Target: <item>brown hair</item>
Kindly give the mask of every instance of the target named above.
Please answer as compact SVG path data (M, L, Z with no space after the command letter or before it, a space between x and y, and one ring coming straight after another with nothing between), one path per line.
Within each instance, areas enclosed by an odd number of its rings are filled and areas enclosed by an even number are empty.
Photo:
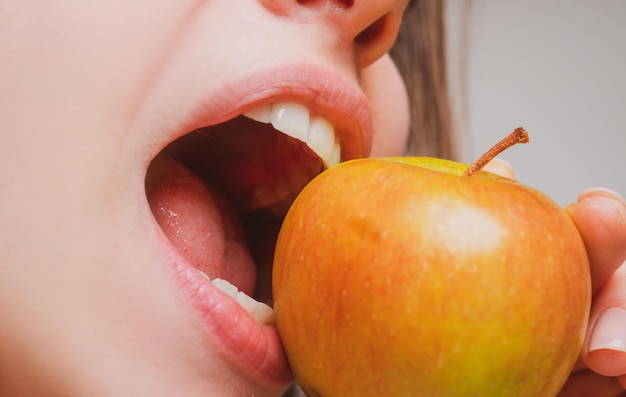
M458 156L453 141L453 111L450 99L447 65L447 52L445 25L445 2L440 0L412 0L407 7L397 40L390 53L405 81L409 97L410 105L411 128L407 154L439 157L453 159Z

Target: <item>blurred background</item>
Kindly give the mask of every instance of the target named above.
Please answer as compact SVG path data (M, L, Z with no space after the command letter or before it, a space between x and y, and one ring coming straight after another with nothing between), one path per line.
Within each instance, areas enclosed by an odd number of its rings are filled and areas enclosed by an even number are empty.
M620 0L473 0L468 11L460 1L451 0L449 9L452 38L460 28L469 33L461 36L468 45L466 61L468 100L463 128L467 133L461 154L464 161L470 162L519 125L524 126L530 135L531 143L510 148L501 157L512 164L519 180L546 193L561 205L574 201L579 193L587 187L601 186L611 188L626 198L626 1Z

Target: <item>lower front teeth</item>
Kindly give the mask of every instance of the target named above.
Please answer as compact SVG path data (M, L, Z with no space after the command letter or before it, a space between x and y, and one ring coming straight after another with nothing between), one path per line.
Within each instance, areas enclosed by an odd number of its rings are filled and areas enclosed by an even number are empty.
M217 278L210 281L213 285L232 298L238 303L258 322L265 325L274 325L275 323L274 310L266 304L255 300L243 292L238 290L238 288L226 280Z
M271 307L264 303L257 301L243 292L239 291L235 299L241 306L245 308L248 313L258 322L265 325L274 325L275 323L274 311Z

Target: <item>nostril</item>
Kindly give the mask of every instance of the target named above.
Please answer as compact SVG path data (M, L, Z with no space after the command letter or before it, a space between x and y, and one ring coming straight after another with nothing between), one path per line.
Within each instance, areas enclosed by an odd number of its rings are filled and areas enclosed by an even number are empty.
M345 8L349 8L350 7L354 4L354 0L334 0L330 1L328 0L324 0L325 3L332 2L336 3ZM303 4L316 3L320 1L321 0L297 0L298 5L299 4Z
M395 40L397 36L401 19L401 13L389 12L374 21L353 38L357 55L357 62L360 67L367 66L388 52Z
M384 30L387 18L387 14L378 19L363 30L356 36L354 40L356 44L361 45L366 45L376 40L376 39Z

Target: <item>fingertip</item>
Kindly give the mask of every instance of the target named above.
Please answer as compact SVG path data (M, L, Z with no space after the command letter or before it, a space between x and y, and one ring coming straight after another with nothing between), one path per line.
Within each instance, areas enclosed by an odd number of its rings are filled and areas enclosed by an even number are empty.
M605 376L617 376L626 375L626 263L618 269L607 283L598 293L595 298L590 318L590 324L582 356L585 363L590 369Z
M588 353L586 357L585 362L589 369L603 376L612 377L625 376L626 372L626 352L618 351L610 349L600 349Z
M506 161L496 157L493 159L483 167L483 170L503 177L515 180L516 178L512 166Z
M626 204L621 196L612 190L601 188L587 189L580 194L576 203L568 205L565 209L576 225L584 241L588 253L594 294L594 298L589 327L581 357L589 369L601 375L609 377L626 376L626 262Z
M591 352L598 350L610 350L626 354L626 309L619 307L611 307L603 311L595 323L591 336L588 349Z
M568 205L565 209L576 225L585 243L588 253L591 269L591 275L595 293L610 277L613 273L626 259L626 204L622 198L612 190L601 188L596 188L587 190L580 194L576 203Z
M615 191L611 189L599 187L595 187L584 190L579 196L578 199L579 202L589 199L594 199L601 198L616 201L618 204L625 205L625 199L621 196Z

